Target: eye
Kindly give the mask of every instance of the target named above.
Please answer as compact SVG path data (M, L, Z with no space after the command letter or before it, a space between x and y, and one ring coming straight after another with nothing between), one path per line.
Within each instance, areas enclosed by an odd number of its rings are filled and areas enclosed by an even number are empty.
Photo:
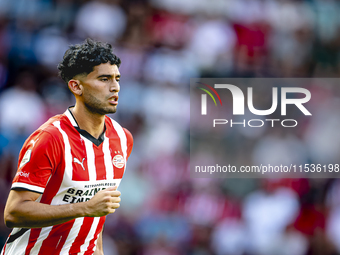
M101 78L100 80L106 82L104 81L108 81L108 78L104 77L105 78Z

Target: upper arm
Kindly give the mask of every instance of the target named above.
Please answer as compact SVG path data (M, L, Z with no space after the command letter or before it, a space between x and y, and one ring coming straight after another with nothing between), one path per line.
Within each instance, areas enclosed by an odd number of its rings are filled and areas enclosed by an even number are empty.
M5 222L6 222L10 221L11 217L11 216L15 216L22 206L26 206L23 203L27 201L35 201L39 198L40 194L35 192L30 191L21 189L17 189L19 190L11 190L8 197L5 208L4 212L4 216Z
M35 201L39 198L40 194L38 193L26 190L19 189L17 190L11 190L8 197L6 205L5 211L12 208L21 203L27 201Z

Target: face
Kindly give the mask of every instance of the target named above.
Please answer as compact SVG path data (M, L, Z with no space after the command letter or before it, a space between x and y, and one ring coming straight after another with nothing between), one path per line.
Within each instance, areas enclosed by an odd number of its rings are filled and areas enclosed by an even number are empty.
M105 63L94 67L94 70L86 76L80 78L79 81L83 88L82 99L83 102L88 111L92 113L103 115L111 113L115 113L118 103L118 93L120 89L119 82L120 78L120 74L117 66L109 63Z

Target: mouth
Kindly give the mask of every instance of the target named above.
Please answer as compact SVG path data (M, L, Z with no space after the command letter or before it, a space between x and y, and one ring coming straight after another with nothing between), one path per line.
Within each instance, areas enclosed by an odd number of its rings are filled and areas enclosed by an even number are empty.
M117 105L118 103L118 95L116 95L109 98L109 100L110 104Z

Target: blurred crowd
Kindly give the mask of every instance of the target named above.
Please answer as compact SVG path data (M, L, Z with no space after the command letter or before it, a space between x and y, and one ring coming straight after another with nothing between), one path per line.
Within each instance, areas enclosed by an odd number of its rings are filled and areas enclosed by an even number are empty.
M105 255L320 255L340 255L340 181L335 179L193 179L189 173L189 85L191 77L334 77L340 76L340 1L334 0L108 0L87 1L83 0L0 0L0 191L0 218L16 170L18 153L26 138L49 117L62 113L74 103L73 96L57 74L57 66L69 45L81 42L88 37L111 43L115 52L121 59L121 89L118 110L112 117L130 130L134 137L134 148L120 190L122 194L121 208L107 218L103 235ZM338 89L318 84L313 87L313 100L324 102L321 109L314 109L313 120L285 134L276 130L255 134L239 131L227 135L225 149L249 165L281 154L289 160L291 155L306 163L337 163L340 155L339 116L340 93ZM10 231L0 219L0 246L4 243Z

